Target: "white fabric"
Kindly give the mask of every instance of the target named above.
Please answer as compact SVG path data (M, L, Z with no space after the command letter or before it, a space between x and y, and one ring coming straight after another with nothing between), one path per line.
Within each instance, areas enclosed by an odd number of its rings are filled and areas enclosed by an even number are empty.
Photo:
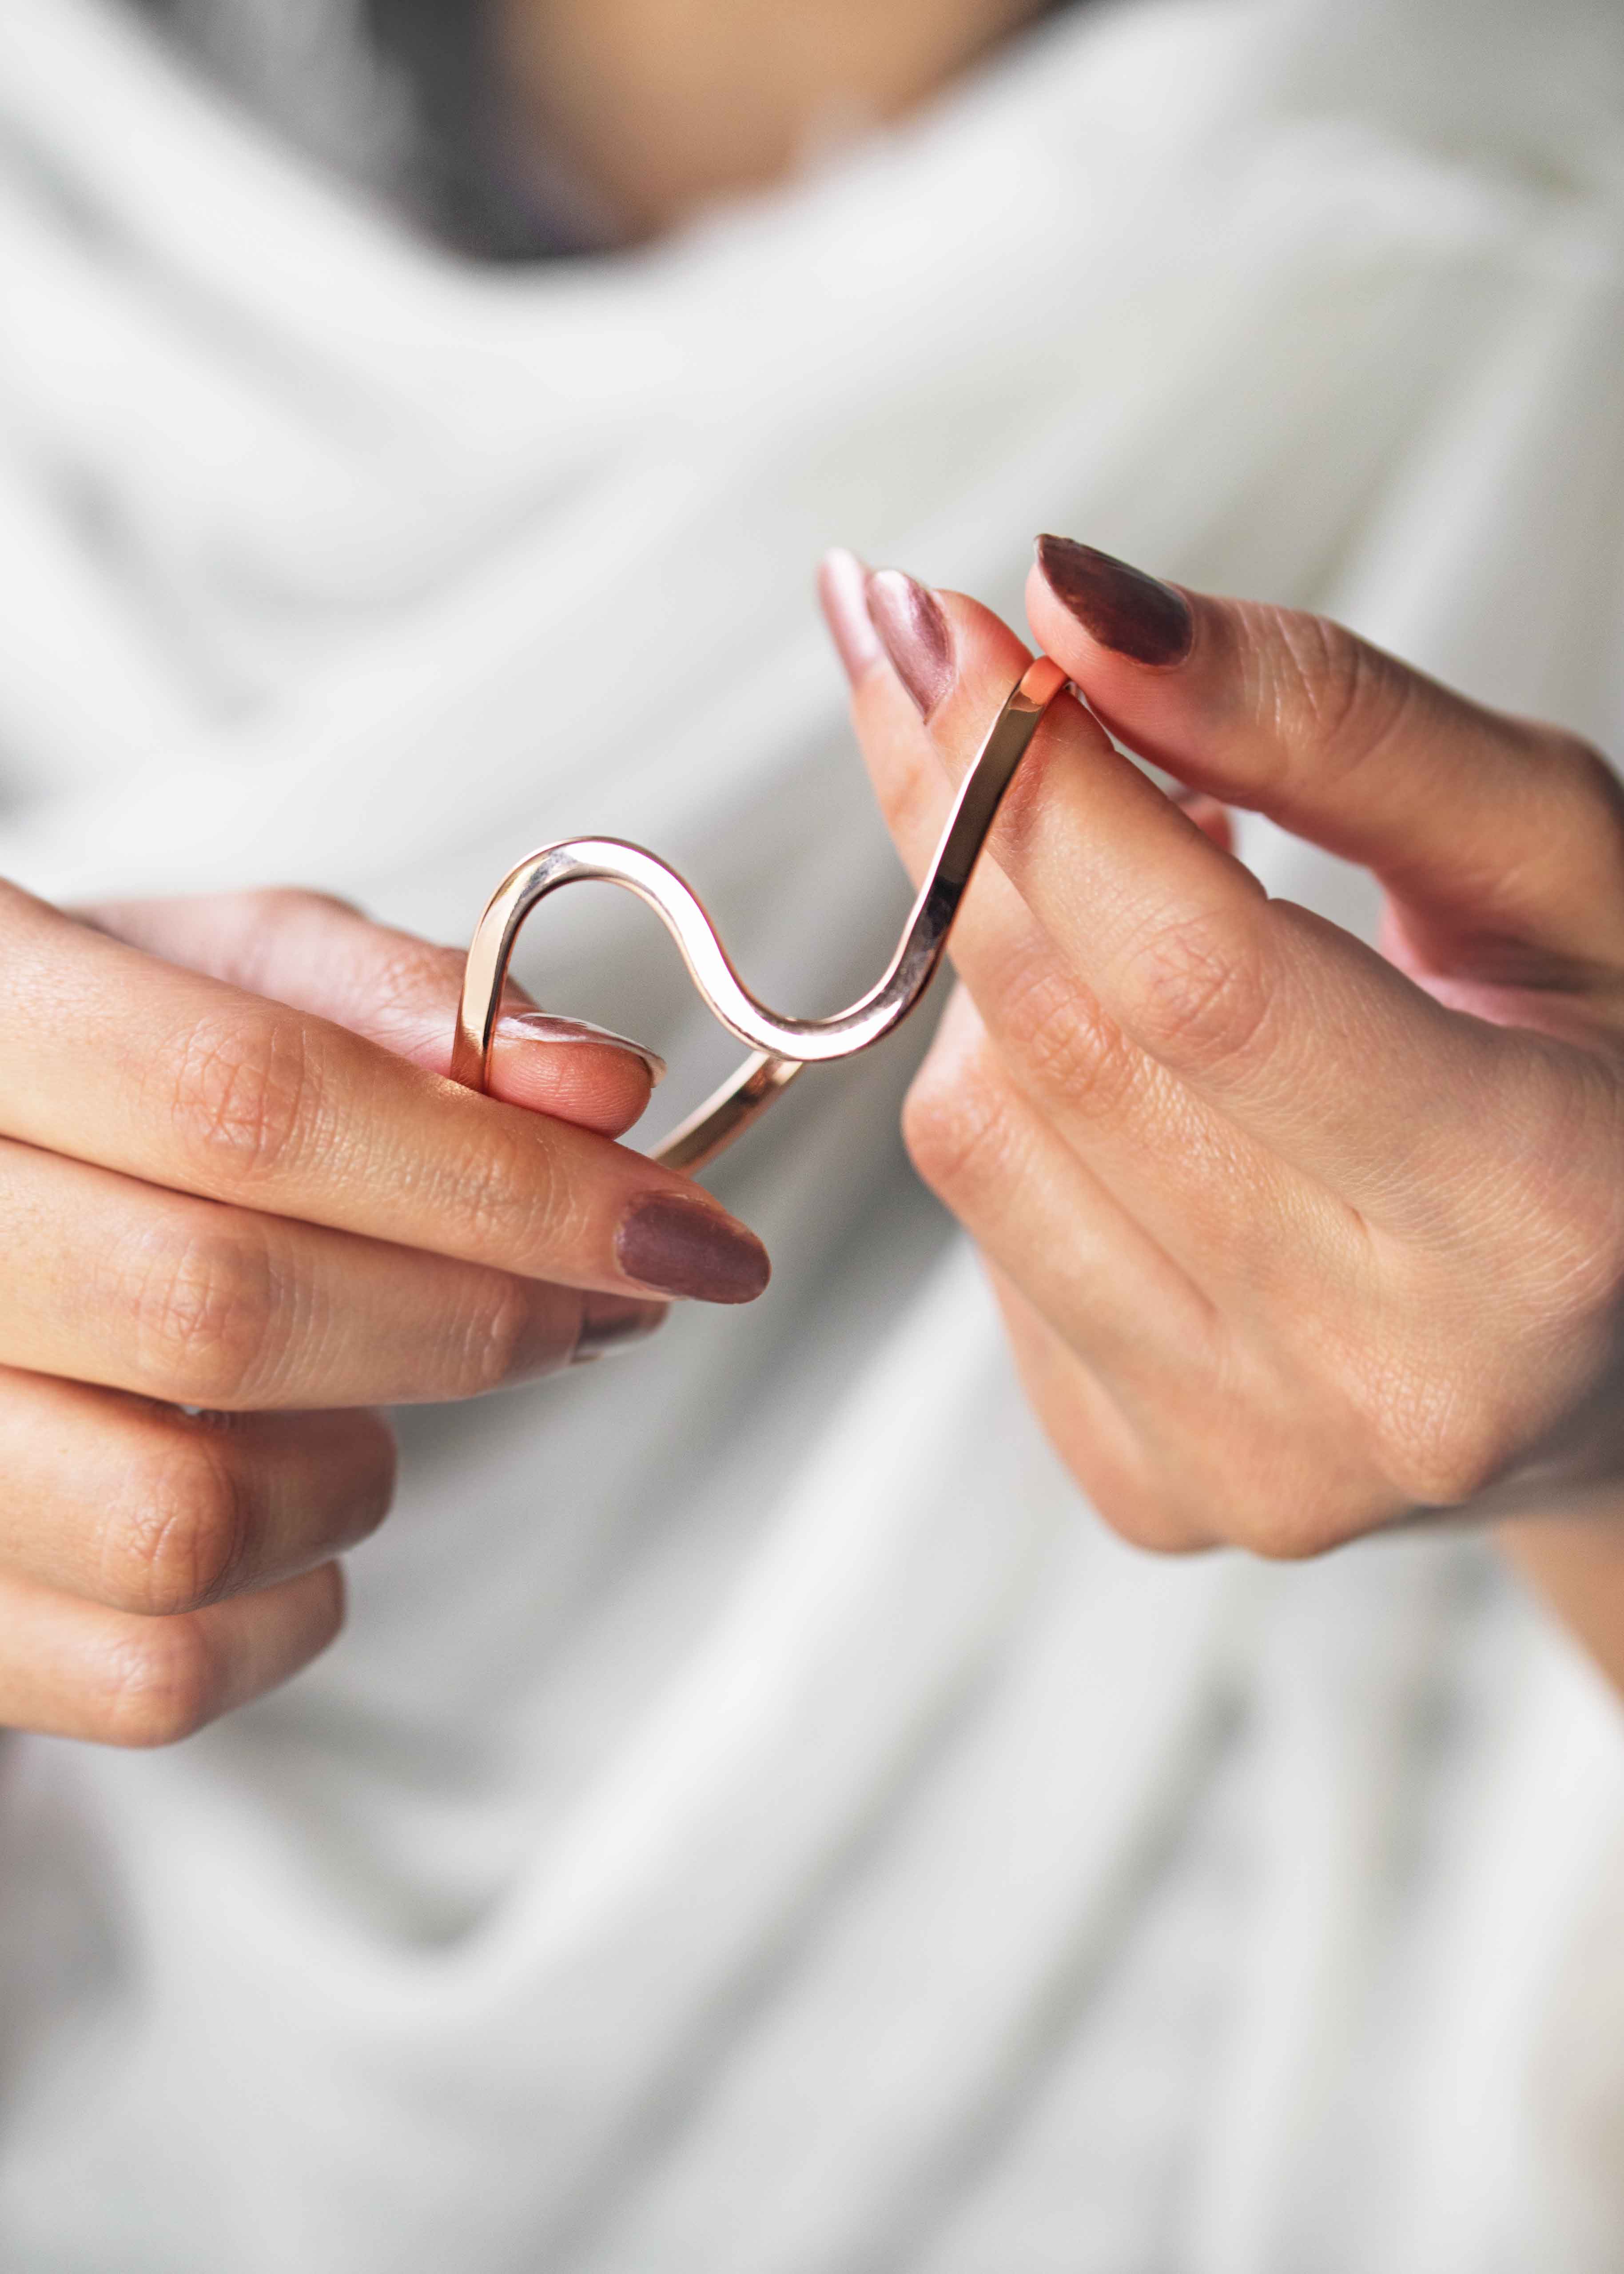
M410 2274L546 2268L590 2274L1477 2274L1624 2258L1618 1901L1604 1857L1624 1801L1616 1712L1568 1652L1459 1542L1383 1541L1300 1571L1149 1561L1113 1544L1034 1442L973 1264L909 1182L893 1133L906 1049L806 1082L718 1178L774 1244L778 1279L754 1315L687 1314L635 1362L462 1412L409 1417L402 1506L354 1563L348 1635L289 1690L161 1756L14 1743L0 1864L0 2257L20 2274ZM691 873L769 999L830 1005L872 975L903 898L846 740L842 690L808 603L809 563L832 540L1015 606L1030 531L1059 526L1174 575L1327 607L1472 689L1624 744L1623 21L1610 0L1219 0L1063 19L916 126L663 252L518 277L458 272L299 170L94 0L11 0L0 17L0 868L47 892L305 877L449 938L526 844L586 826L643 838ZM675 1056L673 1112L726 1061L647 927L596 905L538 924L529 967L546 1000L626 1026ZM1245 842L1272 886L1362 922L1362 883L1261 826ZM1575 1976L1562 1954L1583 1919L1613 1970Z

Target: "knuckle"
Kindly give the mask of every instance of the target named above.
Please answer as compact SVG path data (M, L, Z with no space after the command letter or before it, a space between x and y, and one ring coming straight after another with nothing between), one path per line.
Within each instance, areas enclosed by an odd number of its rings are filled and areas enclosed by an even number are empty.
M136 1465L132 1479L133 1504L119 1509L104 1540L102 1572L104 1595L120 1608L148 1615L168 1615L192 1609L228 1593L246 1547L251 1512L242 1480L222 1445L201 1435L179 1438Z
M133 1292L132 1332L142 1387L175 1404L227 1408L242 1404L265 1379L274 1360L280 1307L275 1269L265 1240L247 1227L205 1224L154 1246L143 1261Z
M1169 1494L1116 1494L1097 1495L1095 1503L1101 1516L1120 1539L1143 1552L1164 1558L1184 1558L1209 1552L1222 1537L1207 1520L1196 1517Z
M902 1119L904 1142L913 1166L929 1188L944 1200L966 1195L995 1180L1009 1157L1010 1131L1001 1092L976 1063L956 1060L951 1076L928 1064L915 1079L905 1101Z
M371 1536L383 1524L393 1506L398 1478L398 1450L394 1433L382 1413L363 1412L354 1416L356 1427L364 1434L359 1479L342 1544L349 1547Z
M447 1392L452 1397L478 1397L531 1371L533 1295L529 1284L519 1278L481 1273L460 1331L455 1334L451 1349Z
M460 1229L461 1243L474 1253L521 1260L557 1259L583 1240L589 1231L585 1197L556 1155L545 1130L528 1128L516 1133L483 1127L474 1141L448 1154L441 1170L438 1198Z
M1291 1514L1279 1547L1260 1551L1289 1557L1318 1552L1420 1510L1463 1506L1491 1483L1514 1452L1517 1427L1513 1398L1501 1393L1463 1353L1471 1333L1457 1305L1440 1314L1433 1276L1407 1270L1388 1286L1381 1308L1352 1334L1318 1343L1297 1394L1315 1419L1299 1435L1289 1490L1278 1496Z
M356 903L343 895L303 885L270 885L249 887L230 896L233 907L250 920L249 930L257 937L267 938L309 917L338 914L351 917L362 914Z
M1193 1554L1222 1544L1271 1562L1310 1561L1342 1544L1377 1519L1367 1508L1345 1503L1336 1478L1327 1479L1312 1458L1293 1476L1248 1476L1244 1455L1233 1448L1222 1472L1206 1467L1175 1488L1162 1480L1155 1491L1125 1506L1108 1506L1101 1510L1115 1529L1132 1544L1163 1555Z
M1046 963L1029 971L1010 988L1001 1005L1001 1022L1013 1052L1043 1090L1068 1104L1087 1108L1096 1114L1126 1100L1137 1085L1143 1062L1093 997L1063 972Z
M1204 912L1164 922L1140 945L1134 958L1135 1024L1154 1056L1197 1072L1217 1072L1247 1056L1259 1042L1267 1024L1269 998L1264 957L1258 941L1241 929Z
M366 966L369 1002L380 1020L420 1016L426 1008L445 1009L454 1005L460 990L465 959L457 950L379 929L375 934Z
M1397 1433L1387 1447L1387 1467L1408 1504L1421 1508L1455 1508L1465 1506L1488 1487L1507 1465L1512 1450L1504 1428L1487 1413L1461 1416L1446 1425Z
M1296 1562L1316 1559L1402 1512L1404 1499L1380 1478L1332 1406L1320 1407L1310 1427L1299 1414L1295 1425L1277 1397L1257 1408L1238 1440L1229 1446L1222 1461L1208 1464L1204 1486L1209 1520L1218 1538L1265 1562Z
M1457 1367L1440 1365L1432 1353L1420 1352L1389 1371L1377 1391L1373 1435L1377 1466L1403 1508L1453 1508L1466 1505L1494 1481L1515 1453L1519 1427L1509 1400L1501 1402L1481 1383L1467 1384Z
M358 903L344 894L303 885L271 885L248 889L242 897L249 906L270 918L284 915L294 915L337 913L350 915L362 914Z
M320 1109L304 1023L297 1015L270 1005L231 1008L200 1020L182 1037L168 1069L170 1114L177 1136L206 1187L262 1181L292 1167L319 1133Z
M304 1662L307 1663L327 1649L344 1629L347 1613L347 1597L343 1567L336 1561L330 1561L309 1575L305 1583L318 1596L306 1638L307 1645Z
M1395 660L1329 619L1282 608L1266 610L1269 635L1259 644L1268 677L1259 704L1281 752L1311 751L1317 772L1343 773L1362 763L1401 729L1419 683Z
M193 1615L144 1621L106 1644L97 1672L94 1722L102 1742L125 1748L151 1749L179 1743L202 1728L217 1712L222 1690L221 1670L203 1623Z
M276 994L274 975L281 952L288 940L312 929L318 937L324 936L334 915L354 919L363 915L356 904L339 894L299 885L271 885L248 888L225 896L233 927L240 941L232 968L233 983L252 992Z
M1295 1562L1312 1560L1342 1545L1380 1519L1378 1511L1344 1508L1322 1481L1317 1486L1305 1483L1300 1493L1236 1503L1225 1511L1222 1524L1222 1538L1264 1562Z
M1181 1503L1209 1537L1267 1562L1297 1562L1319 1557L1402 1511L1402 1499L1383 1482L1369 1459L1362 1428L1351 1421L1346 1402L1319 1376L1267 1347L1229 1344L1224 1364L1211 1374L1205 1390L1187 1409L1177 1468Z

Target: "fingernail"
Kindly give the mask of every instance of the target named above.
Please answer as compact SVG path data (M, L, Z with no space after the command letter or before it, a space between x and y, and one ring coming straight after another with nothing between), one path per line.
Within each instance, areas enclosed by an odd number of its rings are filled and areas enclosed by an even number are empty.
M563 1017L537 1010L503 1012L498 1022L497 1034L502 1039L560 1043L586 1043L615 1048L637 1058L647 1069L652 1084L657 1087L667 1073L666 1064L658 1053L634 1040L589 1021Z
M1187 600L1179 591L1105 553L1060 536L1042 535L1036 543L1037 561L1056 596L1098 644L1147 665L1167 666L1184 661L1194 643L1194 616Z
M671 1193L650 1193L633 1202L620 1224L614 1242L617 1261L628 1277L664 1294L722 1304L749 1302L763 1291L771 1270L765 1249L755 1236L707 1203Z
M669 1313L666 1306L590 1291L583 1298L582 1322L570 1363L577 1366L629 1350L650 1337L662 1326Z
M951 688L955 675L952 635L946 618L932 593L902 571L888 568L868 575L866 584L867 609L872 626L895 671L923 717L929 718Z
M881 658L882 651L868 614L865 590L868 571L859 557L846 548L834 548L825 554L817 570L817 591L824 619L849 680L854 686Z

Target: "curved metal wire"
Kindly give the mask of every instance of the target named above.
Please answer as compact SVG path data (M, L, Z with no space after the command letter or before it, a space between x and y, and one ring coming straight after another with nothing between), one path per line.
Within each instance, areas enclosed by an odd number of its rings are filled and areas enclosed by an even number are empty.
M966 885L1008 786L1045 712L1067 683L1064 673L1046 656L1031 663L1002 706L966 777L894 956L876 984L846 1009L821 1020L783 1017L760 1002L741 981L703 905L680 876L646 849L619 840L581 838L542 847L515 867L486 905L470 945L454 1047L452 1077L475 1089L486 1089L493 1037L508 970L520 930L538 901L568 883L610 882L633 892L654 910L673 939L698 991L720 1023L751 1048L752 1054L728 1081L655 1150L652 1157L679 1170L695 1171L715 1157L771 1103L804 1065L842 1058L870 1047L898 1025L921 997L940 960Z

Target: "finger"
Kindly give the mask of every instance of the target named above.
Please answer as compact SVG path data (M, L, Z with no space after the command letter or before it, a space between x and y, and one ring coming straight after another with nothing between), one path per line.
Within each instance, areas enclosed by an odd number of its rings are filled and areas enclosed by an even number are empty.
M1624 959L1624 794L1599 757L1575 738L1473 704L1326 620L1297 612L1195 593L1163 584L1092 548L1046 536L1027 587L1028 614L1039 641L1071 675L1114 734L1198 790L1268 814L1287 829L1370 868L1415 912L1442 968L1462 966L1513 983L1550 983L1550 968L1604 966L1610 979Z
M962 994L909 1096L905 1127L915 1164L985 1254L1109 1397L1125 1427L1088 1446L1073 1441L1073 1428L1099 1423L1099 1402L1087 1397L1069 1419L1061 1403L1076 1387L1052 1348L1037 1350L1033 1387L1051 1435L1097 1491L1113 1495L1101 1510L1128 1536L1156 1547L1190 1547L1227 1539L1270 1555L1296 1555L1333 1544L1394 1513L1404 1500L1363 1456L1360 1416L1337 1394L1327 1395L1318 1371L1325 1336L1303 1332L1285 1346L1237 1325L1098 1185L1017 1090Z
M92 922L153 955L336 1023L440 1075L447 1075L465 954L376 923L345 902L314 892L267 891L101 905L85 913ZM508 1008L497 1028L491 1070L492 1095L613 1137L638 1120L665 1068L657 1053L590 1024L538 1012L523 990L509 983Z
M11 887L0 888L0 951L9 983L0 997L0 1129L14 1137L172 1188L581 1288L729 1302L754 1299L770 1274L761 1243L689 1181L587 1131L469 1092L328 1021L236 991L76 923Z
M1363 1210L1416 1228L1458 1229L1459 1178L1434 1174L1448 1158L1455 1126L1440 1100L1472 1101L1493 1086L1509 1127L1507 1156L1530 1157L1570 1111L1570 1094L1532 1042L1515 1042L1440 1005L1372 950L1289 902L1270 902L1249 871L1202 835L1069 697L1052 707L1005 801L990 848L1064 959L1127 1037L1252 1136ZM1026 652L995 616L959 595L927 593L890 571L868 588L895 663L929 611L941 660L930 697L927 730L952 777L963 772Z
M1207 1299L1064 1144L1012 1085L966 993L958 990L906 1100L903 1126L910 1157L925 1182L1128 1413L1155 1404L1167 1389L1170 1366L1187 1379L1211 1367L1222 1329Z
M573 1289L156 1189L59 1156L0 1140L0 1219L8 1228L6 1302L0 1308L0 1364L214 1410L350 1407L463 1397L542 1374L652 1332L666 1314L665 1305Z
M1242 1276L1250 1289L1267 1283L1271 1256L1294 1282L1300 1276L1304 1194L1282 1209L1277 1186L1289 1173L1275 1156L1247 1144L1235 1127L1123 1034L995 862L981 868L954 925L951 958L993 1035L1010 1077L1068 1143L1175 1259L1209 1286ZM952 797L948 775L921 731L917 710L889 668L861 669L853 691L853 718L883 810L908 872L917 885L929 864ZM824 596L846 651L853 644L841 621L846 597L838 585Z
M385 1418L372 1412L237 1414L193 1412L84 1384L4 1370L0 1384L0 1567L45 1585L119 1609L146 1615L175 1614L297 1576L367 1537L388 1511L395 1480L394 1439Z
M209 1721L281 1684L327 1647L342 1626L343 1587L339 1565L330 1562L277 1586L172 1617L146 1617L83 1601L13 1573L0 1572L0 1725L120 1746L151 1747L184 1740Z

